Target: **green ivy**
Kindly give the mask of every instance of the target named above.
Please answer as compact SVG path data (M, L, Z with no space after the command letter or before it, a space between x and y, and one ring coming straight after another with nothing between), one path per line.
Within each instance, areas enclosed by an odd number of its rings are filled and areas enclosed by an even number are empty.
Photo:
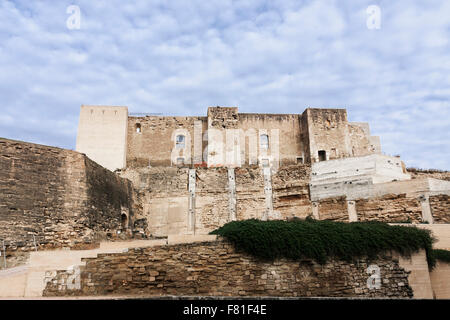
M434 249L432 252L433 255L435 259L440 261L450 263L450 251L448 250L438 249Z
M374 259L381 253L392 250L406 256L421 249L425 249L429 266L433 268L435 264L435 259L432 253L432 244L434 240L429 230L419 229L415 227L393 226L379 222L355 222L349 223L328 221L324 220L320 221L310 218L303 220L297 219L286 221L279 220L265 221L253 219L241 221L235 221L228 223L210 233L222 236L234 244L236 248L263 260L273 261L278 258L284 258L296 260L303 259L312 259L321 264L325 264L328 258L335 258L349 262L356 258L367 256L370 259Z

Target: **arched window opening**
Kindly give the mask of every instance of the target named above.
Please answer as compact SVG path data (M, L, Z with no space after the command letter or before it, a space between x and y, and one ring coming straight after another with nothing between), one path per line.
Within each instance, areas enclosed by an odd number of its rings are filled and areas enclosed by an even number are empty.
M142 132L141 125L142 124L137 123L136 126L136 131L137 133L141 133Z
M267 150L269 147L269 138L267 134L264 134L260 135L260 148L263 149Z
M184 149L185 147L185 136L183 135L177 135L176 138L176 148L179 149Z

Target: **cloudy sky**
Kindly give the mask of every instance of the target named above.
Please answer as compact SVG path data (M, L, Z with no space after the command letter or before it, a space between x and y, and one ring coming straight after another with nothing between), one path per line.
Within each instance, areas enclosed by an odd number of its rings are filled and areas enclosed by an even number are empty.
M347 108L350 121L366 121L370 123L372 134L381 136L383 151L389 154L399 154L408 166L427 168L450 169L450 0L408 1L313 1L213 0L65 1L10 1L0 0L0 136L72 149L75 145L80 104L125 105L132 112L162 113L168 115L205 115L207 106L238 106L241 112L270 113L301 113L307 107L332 108ZM67 8L73 4L80 8L80 29L76 29L76 16ZM375 4L380 10L380 21L374 12L366 9Z

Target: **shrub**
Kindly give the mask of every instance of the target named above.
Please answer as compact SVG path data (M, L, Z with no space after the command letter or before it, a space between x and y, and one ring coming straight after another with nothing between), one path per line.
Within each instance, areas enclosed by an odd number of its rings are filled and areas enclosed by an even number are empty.
M234 221L226 224L210 233L222 236L232 243L238 249L263 260L274 260L278 258L284 258L296 260L310 258L323 265L330 258L335 258L347 261L351 261L356 258L367 256L369 259L373 259L383 252L390 250L396 251L403 255L408 255L421 249L426 249L428 265L432 268L435 264L435 260L432 254L432 244L434 240L431 235L430 231L407 226L391 226L385 223L377 222L354 222L350 223L327 221L319 221L309 218L304 220L294 219L287 221L276 220L270 221L264 221L253 219L241 221Z

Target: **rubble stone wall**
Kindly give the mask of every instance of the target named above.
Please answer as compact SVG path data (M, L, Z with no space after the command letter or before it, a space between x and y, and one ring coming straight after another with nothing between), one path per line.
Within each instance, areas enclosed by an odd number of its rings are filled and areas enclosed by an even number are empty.
M40 145L4 139L0 139L0 239L5 241L8 255L18 251L27 251L39 248L79 247L92 244L99 238L113 237L121 227L121 214L126 213L130 222L133 216L133 189L130 181L121 178L112 172L102 167L78 152Z
M297 164L299 165L284 166L274 173L272 177L273 201L273 210L279 212L281 220L294 217L304 218L312 214L312 210L309 192L309 185L311 168L309 165Z
M175 149L176 143L175 139L177 134L181 134L185 135L185 149L174 158L186 156L190 164L194 151L194 123L199 120L202 124L202 133L206 132L207 128L207 117L168 117L148 116L146 117L128 117L128 124L127 163L128 168L164 166L168 166L177 165L172 163L172 152L179 151ZM207 147L207 141L202 141L203 149ZM139 133L136 126L140 126Z
M447 194L439 194L441 195L430 196L429 199L431 210L433 217L433 222L436 223L450 223L450 196Z
M351 152L350 139L348 129L347 113L345 109L306 109L303 116L307 118L309 137L310 152L311 162L318 162L319 158L318 151L326 151L326 160L352 156Z
M206 234L229 222L229 194L228 183L227 168L199 168L196 172L196 193L195 206L196 224L195 228L197 234Z
M109 295L144 295L148 296L175 295L247 296L264 296L301 297L314 296L365 297L413 297L413 292L408 282L408 272L399 266L398 258L388 255L380 257L373 261L363 258L350 263L338 260L330 260L324 265L319 265L310 260L297 261L279 260L272 262L260 261L249 255L236 251L232 245L224 241L208 242L133 249L125 253L100 254L95 258L82 259L87 264L80 267L80 277L76 280L69 271L58 271L55 277L48 282L42 295L46 296ZM367 272L370 264L377 264L382 282L379 288L369 289L367 284L371 275Z
M119 174L123 177L130 179L139 192L142 209L142 215L138 212L135 219L147 219L147 234L153 236L166 236L171 232L175 234L190 233L187 228L189 207L188 168L164 167L155 167L151 168L129 168ZM206 234L230 221L230 193L227 168L196 168L195 205L195 233L200 234ZM295 217L306 217L312 213L308 185L310 170L310 166L301 164L281 167L272 177L274 209L278 214L268 218L285 219ZM261 167L255 165L235 168L236 208L236 220L242 220L254 218L261 219L266 209L263 172Z
M347 202L345 197L335 197L326 199L318 201L319 213L319 220L329 220L345 222L349 222L349 216L348 211Z
M362 199L356 200L356 210L358 218L358 221L376 221L393 223L394 222L401 222L422 223L422 211L420 203L418 199L414 197L408 197L404 194L388 194L380 197L368 199Z

